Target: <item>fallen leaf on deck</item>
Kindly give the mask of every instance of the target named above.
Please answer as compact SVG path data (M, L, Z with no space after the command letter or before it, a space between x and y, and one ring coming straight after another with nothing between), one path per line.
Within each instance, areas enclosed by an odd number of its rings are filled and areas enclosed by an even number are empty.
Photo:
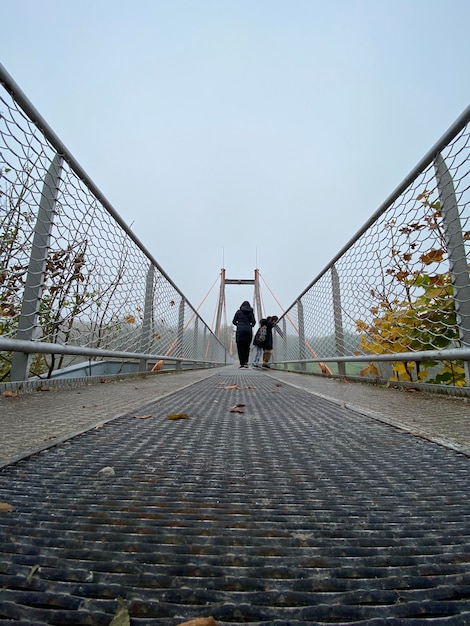
M229 385L217 388L227 390L232 389L240 389L239 385L235 385L237 384L233 385Z
M229 410L229 412L236 413L244 414L244 410L235 408L233 408Z
M184 419L188 419L190 416L188 414L184 413L176 413L172 414L169 414L167 417L168 419L173 420Z
M1 394L5 397L19 397L20 394L18 392L10 391L6 391Z
M130 617L124 600L120 597L117 598L118 604L118 609L114 617L108 626L130 626Z
M138 416L133 416L137 419L148 419L154 416L152 415L154 414L148 414L150 415Z
M27 578L27 582L30 582L32 578L37 571L39 571L40 567L37 563L36 565L32 566L29 573Z
M13 506L9 504L4 502L0 502L0 512L10 512L14 510L14 508Z

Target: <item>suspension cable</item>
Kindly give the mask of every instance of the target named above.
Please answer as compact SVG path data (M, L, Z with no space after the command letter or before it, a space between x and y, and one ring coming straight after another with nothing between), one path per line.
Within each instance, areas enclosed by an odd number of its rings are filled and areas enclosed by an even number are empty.
M212 290L218 279L217 277L216 279L196 309L189 318L183 328L183 332L186 330L195 317L197 313L209 295ZM177 344L179 339L175 339L167 350L164 356L169 356ZM159 371L162 367L164 362L163 360L159 360L154 366L151 371Z
M281 309L283 313L294 329L297 334L300 335L299 329L286 312L270 288L267 284L262 275L259 273L264 284L278 305ZM328 366L322 362L317 363L324 374L332 375L332 372ZM310 345L306 338L304 338L304 342L307 348L314 358L319 358L318 356Z

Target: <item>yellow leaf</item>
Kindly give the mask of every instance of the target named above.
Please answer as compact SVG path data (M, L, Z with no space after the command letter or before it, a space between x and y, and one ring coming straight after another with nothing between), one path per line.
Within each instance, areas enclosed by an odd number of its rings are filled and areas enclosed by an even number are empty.
M371 375L378 377L379 373L376 367L373 363L369 363L367 367L363 368L360 372L360 376L364 376Z
M108 626L130 626L130 617L124 600L120 597L117 598L118 604L118 609L114 617Z
M408 380L409 378L409 372L410 370L415 369L415 364L412 362L408 362L405 367L405 362L398 362L394 364L393 369L397 374L400 380L401 379Z
M27 578L27 582L30 582L32 578L37 571L39 571L40 567L37 563L36 565L32 566L29 573Z
M170 420L187 419L190 417L188 414L184 413L177 413L173 414L170 414L167 416Z
M13 506L9 504L4 502L0 502L0 512L10 512L14 510L14 508Z

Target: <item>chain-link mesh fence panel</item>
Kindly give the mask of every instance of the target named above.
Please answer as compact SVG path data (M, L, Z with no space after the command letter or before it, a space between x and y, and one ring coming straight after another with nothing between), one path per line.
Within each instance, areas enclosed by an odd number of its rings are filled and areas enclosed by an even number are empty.
M78 170L72 157L54 141L55 136L39 117L31 116L31 106L23 107L24 96L14 89L2 73L0 107L0 339L23 340L113 352L145 357L155 355L155 361L161 361L163 357L220 364L230 360L223 347L179 291L83 173ZM28 375L50 376L55 371L87 359L83 354L34 354L27 362ZM0 381L8 381L15 359L14 350L1 352ZM93 360L101 359L97 352Z
M470 135L468 127L469 111L449 141L434 151L424 167L413 173L390 201L385 203L366 226L286 312L284 319L287 337L275 333L275 360L291 369L328 372L461 386L468 385L468 365L470 342L470 286L468 262L470 235ZM462 358L444 358L448 350L461 348ZM387 359L378 359L376 355L390 355ZM370 363L363 361L370 355Z

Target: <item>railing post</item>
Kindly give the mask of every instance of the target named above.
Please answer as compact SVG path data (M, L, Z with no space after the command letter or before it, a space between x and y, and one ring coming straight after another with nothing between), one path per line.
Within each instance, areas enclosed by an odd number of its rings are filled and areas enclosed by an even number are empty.
M152 263L150 265L147 273L146 284L145 297L142 327L140 346L140 353L149 353L150 349L151 341L150 342L153 316L153 303L154 281L154 275L155 269ZM147 362L144 358L139 361L139 371L144 373L147 369Z
M207 361L208 359L209 347L207 339L207 327L208 326L204 325L203 332L203 343L204 349L203 347L204 357Z
M199 318L200 317L196 316L194 325L193 334L194 332L193 339L193 345L194 357L195 359L199 359L198 348L198 341L199 339L198 336Z
M333 304L334 320L336 356L344 356L344 334L342 318L341 298L339 278L335 265L332 265L331 270ZM341 361L337 363L338 371L339 376L344 377L346 372L345 363Z
M306 346L305 335L304 316L304 312L303 305L300 299L297 301L298 315L299 341L299 360L306 360ZM306 371L306 363L300 363L300 371Z
M39 307L44 283L47 258L49 253L50 239L55 215L59 184L63 159L61 155L56 154L45 176L41 196L34 233L30 259L24 290L21 310L16 338L20 340L32 341L36 339ZM10 381L20 381L27 380L29 372L30 353L14 352L10 376Z
M287 360L287 350L288 346L287 337L287 331L286 320L285 315L282 320L283 326L282 324L283 337L283 341L284 363L284 369L286 370L288 369Z
M183 346L184 324L185 299L181 298L179 309L177 336L176 357L183 357ZM182 364L180 360L176 364L176 370L179 371L182 369Z
M455 308L461 346L470 347L470 284L469 269L467 260L456 196L452 177L440 152L436 157L434 163L438 186L442 214L444 223L450 270L454 292ZM470 386L470 361L464 361L466 386Z

